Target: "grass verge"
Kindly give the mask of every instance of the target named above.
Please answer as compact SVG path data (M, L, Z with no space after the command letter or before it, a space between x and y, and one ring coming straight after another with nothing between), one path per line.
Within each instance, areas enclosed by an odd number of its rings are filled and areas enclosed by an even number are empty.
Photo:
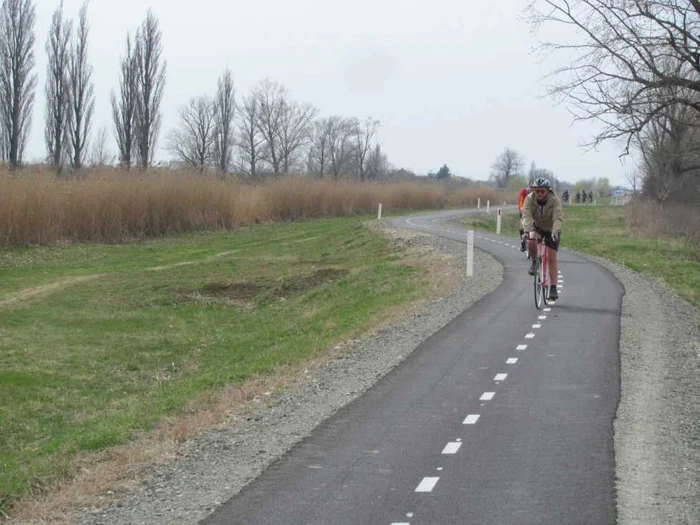
M632 235L628 226L625 206L599 206L568 206L565 210L565 219L562 235L562 247L588 254L602 257L659 280L672 288L682 297L696 307L700 308L700 248L685 239L666 236L648 238ZM475 217L466 217L462 223L472 228L495 232L497 219L492 215L482 215ZM508 212L503 215L502 229L503 235L518 236L518 212Z
M76 475L78 457L125 443L155 427L166 417L184 412L191 404L236 386L245 385L323 355L332 343L364 333L401 308L424 297L430 286L424 270L406 259L404 251L364 226L362 217L248 227L233 233L207 232L145 242L116 245L76 245L0 250L0 399L0 515L9 512L14 502Z

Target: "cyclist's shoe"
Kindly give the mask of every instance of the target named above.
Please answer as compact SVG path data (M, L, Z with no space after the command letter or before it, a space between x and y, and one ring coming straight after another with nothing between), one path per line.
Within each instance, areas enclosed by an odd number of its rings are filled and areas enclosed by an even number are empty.
M553 286L550 286L549 297L550 300L557 300L558 298L558 293L557 288L555 285L551 285Z
M536 262L533 258L531 261L530 269L529 267L528 273L529 275L534 276L536 272Z

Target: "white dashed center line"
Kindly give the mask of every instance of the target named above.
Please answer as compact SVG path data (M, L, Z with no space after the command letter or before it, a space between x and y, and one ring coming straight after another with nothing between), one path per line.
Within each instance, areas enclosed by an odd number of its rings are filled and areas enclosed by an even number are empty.
M442 454L456 454L460 447L461 447L462 443L458 442L449 442L444 448L442 452Z
M432 492L441 477L424 477L416 488L414 492ZM447 443L442 451L442 454L451 455L457 454L462 444L462 440L458 439ZM475 238L517 249L519 247L500 240L477 235ZM462 423L468 425L475 425L480 418L480 414L468 414ZM491 401L494 397L496 392L485 392L480 396L480 401ZM532 329L540 329L542 325L541 321L548 319L547 315L539 315L537 323L532 325ZM558 272L557 287L559 291L563 290L564 279L561 272ZM507 379L508 374L504 373L495 374L494 382L501 382ZM511 357L506 360L506 365L514 365L518 363L519 359L515 357ZM527 349L528 344L520 344L516 346L516 351L523 351ZM525 339L535 339L536 332L530 332L525 335ZM393 522L390 525L411 525L409 521ZM414 513L406 513L406 519L413 519ZM461 234L460 232L453 232L446 230L437 230L443 232ZM543 308L545 313L553 311L552 308ZM438 472L443 471L443 467L437 467ZM481 367L482 370L487 370L487 367ZM556 357L550 354L546 357Z
M469 425L473 425L477 422L481 415L477 414L469 414L463 422L463 424Z
M423 479L415 490L415 492L432 492L432 491L436 485L440 478L438 477L425 477Z

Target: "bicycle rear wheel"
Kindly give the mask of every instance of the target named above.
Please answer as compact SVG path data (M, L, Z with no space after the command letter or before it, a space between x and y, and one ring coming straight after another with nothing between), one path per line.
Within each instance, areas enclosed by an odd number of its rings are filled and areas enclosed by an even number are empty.
M540 258L537 258L535 262L534 289L534 297L536 308L539 309L541 308L543 300L542 272L541 270L542 266L542 262Z

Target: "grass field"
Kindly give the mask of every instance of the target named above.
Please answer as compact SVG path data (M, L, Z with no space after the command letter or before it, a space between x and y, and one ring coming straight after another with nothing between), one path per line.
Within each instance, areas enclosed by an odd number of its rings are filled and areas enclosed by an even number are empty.
M653 238L634 237L627 226L626 206L567 206L565 210L565 221L562 233L562 247L588 254L603 257L661 281L673 288L682 297L696 307L700 307L700 249L695 245L683 239L664 236ZM474 228L495 232L496 226L496 219L494 215L464 218L464 223ZM502 226L503 235L518 236L518 216L516 211L504 214Z
M402 262L402 252L363 225L364 218L343 218L245 228L235 233L199 233L146 242L117 245L68 245L61 247L0 250L0 431L0 516L18 499L75 473L75 456L120 444L157 425L164 417L183 411L188 405L228 385L240 385L285 367L294 367L327 351L331 343L362 333L390 315L393 310L424 296L428 285L424 270Z

